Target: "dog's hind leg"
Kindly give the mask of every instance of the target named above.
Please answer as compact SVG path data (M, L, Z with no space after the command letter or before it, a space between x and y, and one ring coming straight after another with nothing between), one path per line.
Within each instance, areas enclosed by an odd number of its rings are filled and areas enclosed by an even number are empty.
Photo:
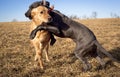
M97 49L100 53L101 52L107 56L113 61L120 63L120 61L116 59L108 52L98 43L98 41L95 42L95 43L97 47Z
M92 51L91 57L92 56L97 59L97 60L101 65L103 69L105 67L105 63L103 59L102 58L102 54L99 50L97 46L94 44L93 44L92 48L91 52Z
M91 69L93 67L91 65L84 56L85 48L84 50L81 46L79 49L77 46L74 52L76 57L83 63L84 67L83 67L85 72ZM81 50L81 48L82 48L82 49Z
M103 61L101 53L98 49L96 53L97 53L97 54L96 58L99 63L101 64L102 68L105 68L105 64L106 64L104 60Z

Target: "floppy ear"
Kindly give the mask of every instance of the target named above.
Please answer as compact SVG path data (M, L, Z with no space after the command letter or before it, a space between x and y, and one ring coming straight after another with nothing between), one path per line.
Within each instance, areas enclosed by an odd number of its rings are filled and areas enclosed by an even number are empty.
M49 7L50 5L50 4L47 0L46 2L46 6Z
M37 9L33 9L31 12L31 17L32 19L34 15L35 16Z
M25 14L25 16L29 18L31 21L32 18L31 13L31 9L29 9Z
M42 1L37 1L33 3L29 6L29 10L25 13L25 16L29 18L31 21L32 18L31 13L32 9L37 7L41 5L42 5Z
M54 5L50 6L50 9L53 10L54 10Z
M28 7L31 9L35 8L41 5L42 5L42 1L37 1L33 3Z

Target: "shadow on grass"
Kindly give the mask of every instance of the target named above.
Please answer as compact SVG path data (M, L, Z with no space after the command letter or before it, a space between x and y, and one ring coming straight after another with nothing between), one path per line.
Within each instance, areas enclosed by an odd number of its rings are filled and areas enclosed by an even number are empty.
M115 58L120 61L120 47L117 47L115 48L111 50L110 49L110 54Z
M118 64L120 61L120 47L117 47L113 49L109 51L108 51L113 57L114 58L118 60L119 62L117 62ZM120 65L116 66L111 59L107 61L106 64L105 69L108 69L112 67L118 67ZM107 57L107 56L104 56L104 58ZM108 57L108 58L109 58L110 57Z
M31 69L25 73L24 72L23 77L39 77L43 75L44 74L44 70L42 70L39 68L33 68Z
M117 47L113 49L108 52L113 56L113 57L119 61L120 61L120 47ZM77 60L79 59L77 58L76 57L74 53L70 53L68 57L69 58L71 58L72 59L70 63L73 63ZM113 61L108 61L108 63L111 62Z
M52 72L58 73L56 74L61 74L58 72L55 72L57 69L59 69L59 67L64 67L64 65L65 63L65 66L69 66L71 64L75 63L76 60L78 60L75 56L75 54L73 53L71 53L66 55L64 54L60 54L53 56L53 61L50 62L52 63L45 63L45 67L46 65L45 70L37 69L35 68L31 69L25 73L23 77L35 77L39 76L37 77L45 75L47 73L50 75L54 75ZM109 68L114 69L114 68L119 69L117 68L116 67L113 63L112 61L108 61L106 65L108 66L104 69L100 69L96 67L96 69L91 70L94 72L100 70L101 71L105 71L103 70L110 71L107 69L111 69ZM115 48L109 51L110 53L110 55L111 53L113 57L119 60L120 60L120 48L118 47L116 48ZM102 77L102 76L97 74L93 77Z

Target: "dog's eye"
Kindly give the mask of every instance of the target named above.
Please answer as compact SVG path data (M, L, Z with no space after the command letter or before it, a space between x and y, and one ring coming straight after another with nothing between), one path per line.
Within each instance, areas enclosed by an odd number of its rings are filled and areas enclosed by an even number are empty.
M43 14L43 11L41 11L40 14Z

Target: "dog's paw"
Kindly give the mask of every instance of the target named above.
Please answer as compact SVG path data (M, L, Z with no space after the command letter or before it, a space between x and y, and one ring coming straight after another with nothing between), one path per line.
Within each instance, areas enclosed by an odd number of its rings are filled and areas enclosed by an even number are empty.
M51 46L53 46L56 41L56 39L52 39L50 43Z
M34 39L36 35L35 31L33 30L30 35L30 39Z
M39 56L37 55L35 55L35 59L33 60L38 61L39 60Z
M88 64L84 66L82 70L83 72L87 72L88 71L92 68L91 64Z
M30 38L31 40L35 38L35 35L30 35Z

